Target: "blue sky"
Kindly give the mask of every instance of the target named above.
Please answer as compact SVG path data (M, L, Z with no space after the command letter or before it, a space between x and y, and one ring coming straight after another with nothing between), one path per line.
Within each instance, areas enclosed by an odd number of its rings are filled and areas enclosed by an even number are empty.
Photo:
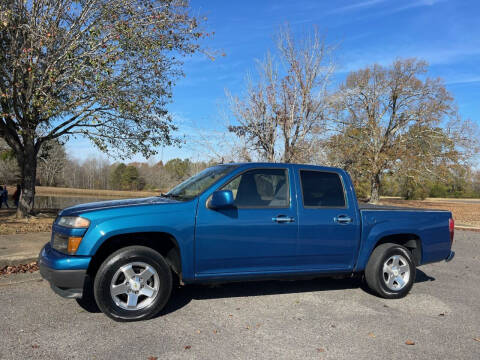
M288 23L292 31L299 34L310 31L314 25L326 36L328 43L338 45L336 56L338 64L335 81L342 81L347 73L373 63L388 64L398 57L416 57L424 59L430 64L429 76L443 78L449 91L454 95L462 117L470 119L480 125L480 0L361 0L357 1L295 0L263 0L249 1L191 0L193 13L207 16L206 30L215 32L214 36L203 41L203 47L226 53L213 61L202 55L186 59L184 66L186 77L178 81L174 91L174 101L169 107L180 129L178 134L188 140L193 138L215 136L217 132L224 131L222 111L225 107L225 88L236 94L243 91L244 78L247 72L254 72L256 59L262 59L268 50L274 50L274 35L283 24ZM160 150L152 161L167 160L175 157L199 159L204 157L193 140L181 149L169 147ZM80 159L101 154L86 140L76 139L67 144L69 154ZM145 160L139 155L131 160Z

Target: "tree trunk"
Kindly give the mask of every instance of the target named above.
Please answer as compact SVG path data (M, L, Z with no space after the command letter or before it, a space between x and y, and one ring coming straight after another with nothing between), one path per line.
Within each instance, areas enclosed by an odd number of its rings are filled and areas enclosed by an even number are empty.
M369 202L374 204L378 203L379 199L380 183L380 176L379 174L375 174L372 176L371 183L371 194Z
M34 205L35 187L37 164L37 150L34 144L34 140L32 139L25 142L23 152L17 155L17 160L19 167L21 170L21 194L16 214L17 218L23 218L33 213Z

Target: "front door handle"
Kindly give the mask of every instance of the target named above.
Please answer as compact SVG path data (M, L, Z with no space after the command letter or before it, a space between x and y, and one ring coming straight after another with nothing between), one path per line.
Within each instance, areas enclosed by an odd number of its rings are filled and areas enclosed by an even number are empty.
M341 214L343 215L338 215L338 216L334 218L334 221L340 224L347 224L352 222L352 218L348 217L350 216L345 215Z
M282 223L286 223L293 222L296 220L292 217L288 217L283 215L278 215L280 216L274 217L272 219L273 222Z

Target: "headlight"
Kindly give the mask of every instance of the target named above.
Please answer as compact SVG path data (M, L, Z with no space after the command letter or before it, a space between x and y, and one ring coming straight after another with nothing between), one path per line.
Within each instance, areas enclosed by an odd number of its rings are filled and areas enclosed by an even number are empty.
M60 217L57 223L58 225L71 228L88 228L90 224L90 222L87 218L78 217L62 216L64 217Z
M54 232L51 244L54 249L63 253L72 255L75 254L82 240L82 236L72 236L66 235L58 232ZM85 229L89 227L90 223L88 219L80 217L68 216L64 216L58 218L56 222L57 225L74 229Z

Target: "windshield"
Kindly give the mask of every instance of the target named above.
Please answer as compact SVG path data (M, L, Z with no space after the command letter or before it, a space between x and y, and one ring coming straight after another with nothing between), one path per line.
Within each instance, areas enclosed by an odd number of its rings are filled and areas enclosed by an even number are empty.
M193 198L197 196L207 189L212 185L218 180L223 177L237 167L237 165L220 165L208 168L181 183L168 192L165 196L186 199L184 200Z

